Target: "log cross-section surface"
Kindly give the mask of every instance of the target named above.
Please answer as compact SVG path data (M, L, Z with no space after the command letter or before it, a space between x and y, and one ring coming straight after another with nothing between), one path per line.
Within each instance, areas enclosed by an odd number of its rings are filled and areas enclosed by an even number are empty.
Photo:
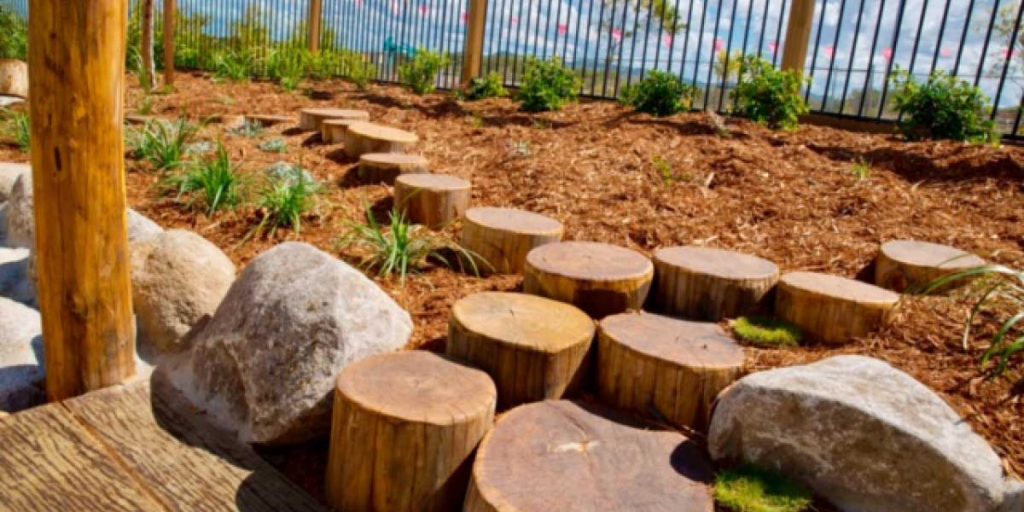
M350 125L357 123L365 123L367 120L359 119L346 119L327 119L321 122L320 129L322 141L327 144L337 144L344 142L344 135Z
M0 96L12 96L22 98L27 98L29 93L29 73L27 64L23 61L12 59L0 59Z
M626 512L637 511L660 512L713 512L714 504L709 484L712 478L711 466L701 448L678 432L651 430L649 425L638 423L600 407L567 401L546 401L522 406L504 414L479 447L464 512Z
M810 272L792 272L782 276L777 287L775 310L777 316L796 325L812 338L828 344L843 344L857 337L865 336L886 323L900 297L897 293L869 284L839 276Z
M503 409L523 403L573 395L583 386L588 369L588 355L596 328L593 321L583 312L570 305L539 297L516 293L484 292L471 295L455 302L450 319L447 352L452 357L482 369L493 378L498 388L499 406Z
M655 279L651 294L654 309L672 315L701 320L715 321L766 311L766 298L779 278L779 269L775 264L765 259L728 250L694 246L661 248L654 253Z
M358 177L362 183L378 183L393 184L398 176L405 174L420 174L429 173L429 163L427 159L420 155L393 153L369 153L361 155L359 162Z
M370 123L351 123L343 133L344 151L349 157L357 158L366 153L406 153L419 141L418 136L410 132L396 128Z
M291 116L264 114L250 114L245 116L246 122L263 127L268 127L280 124L291 124L294 120Z
M453 362L442 356L423 351L410 351L371 357L349 366L339 375L335 392L332 431L326 483L329 504L337 510L368 511L408 511L445 512L459 509L464 498L474 451L483 436L492 427L496 400L495 385L484 372Z
M328 108L307 108L300 111L300 117L299 126L301 130L308 131L320 131L322 122L329 119L343 119L369 121L369 113L365 111L359 110Z
M985 261L977 256L954 247L922 241L902 240L894 240L882 244L875 266L875 283L879 286L900 292L905 291L926 291L937 280L963 272L969 269L985 265ZM936 291L947 291L969 281L965 279L951 282L943 286L936 287Z
M469 181L454 176L439 174L404 174L395 179L394 196L395 207L404 213L410 221L436 229L442 228L463 215L468 207L471 195L471 185Z
M602 401L615 407L634 411L674 425L704 430L709 423L712 404L720 391L740 377L744 362L744 351L717 324L687 321L646 313L625 313L607 317L600 322L598 341L597 388Z
M533 249L527 256L525 268L524 292L538 295L573 304L597 319L624 311L641 309L649 291L654 273L653 263L646 256L630 249L602 243L574 241L548 244Z
M462 245L486 262L480 266L483 271L504 274L518 274L523 272L527 255L531 250L542 245L561 241L564 230L562 224L556 220L540 214L511 208L478 207L467 210L462 232Z

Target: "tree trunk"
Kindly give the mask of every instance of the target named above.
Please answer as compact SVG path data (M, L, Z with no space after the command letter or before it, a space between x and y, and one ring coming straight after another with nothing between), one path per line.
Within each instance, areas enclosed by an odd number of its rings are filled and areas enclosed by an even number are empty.
M143 89L149 91L154 87L156 74L154 56L154 18L155 14L154 10L155 0L143 0L142 5L142 26L141 49L143 68L143 72L140 78Z

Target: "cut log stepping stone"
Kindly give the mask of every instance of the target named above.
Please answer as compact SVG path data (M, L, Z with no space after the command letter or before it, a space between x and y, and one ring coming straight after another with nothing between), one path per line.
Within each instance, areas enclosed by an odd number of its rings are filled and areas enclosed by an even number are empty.
M251 114L245 116L246 122L263 127L269 127L281 124L288 124L292 123L294 119L290 116L261 114Z
M450 319L446 354L486 371L494 380L498 388L499 408L504 409L524 403L573 395L579 391L589 370L587 357L596 329L594 322L576 307L541 297L517 293L484 292L467 296L454 304Z
M0 95L5 96L12 96L20 98L28 98L29 90L29 77L28 66L26 62L15 59L0 59Z
M307 131L320 131L322 121L329 119L346 119L361 120L365 121L369 120L369 113L365 111L359 110L328 108L308 108L300 110L300 129Z
M654 253L655 279L651 294L654 309L672 315L701 320L716 321L764 311L766 297L779 279L779 269L774 263L758 257L727 250L695 246L661 248Z
M393 184L398 176L405 174L420 174L429 173L429 161L424 157L419 155L392 153L366 153L359 158L358 177L363 183L380 183Z
M541 512L640 511L713 512L714 504L710 483L713 479L711 465L700 447L679 432L655 430L597 405L563 401L546 401L521 406L505 414L482 442L473 465L472 478L463 511L468 512Z
M407 510L441 511L459 510L465 495L474 450L493 423L496 395L494 384L484 372L453 362L442 356L424 351L409 351L371 357L348 366L339 374L334 395L333 419L326 482L327 503L336 510Z
M471 188L470 182L454 176L438 174L404 174L395 179L394 198L396 208L404 212L410 221L435 229L441 228L463 215L468 207Z
M895 240L882 244L875 264L875 283L879 286L900 292L908 290L915 291L925 291L934 281L987 264L980 257L953 247L928 242L907 240ZM947 291L969 281L965 279L948 283L934 291Z
M359 119L326 119L320 125L321 139L328 144L336 144L344 142L344 134L347 130L348 126L355 123L365 123L367 120Z
M654 274L653 264L645 255L629 249L602 243L573 241L545 244L528 252L525 268L524 292L572 303L596 319L633 309L640 310L648 294Z
M348 126L343 135L344 150L347 155L353 158L357 158L366 153L406 153L418 142L418 136L408 131L372 123L365 122L363 123L353 123Z
M156 117L149 115L142 115L130 114L125 116L125 122L130 125L145 125L154 120Z
M602 402L615 407L635 411L675 425L704 431L709 424L712 404L720 391L740 377L744 363L744 350L715 323L685 321L648 313L630 312L607 317L599 323L598 339L597 388Z
M556 220L540 214L511 208L477 207L467 210L462 232L462 245L480 257L485 263L480 266L481 271L505 274L518 274L524 271L527 254L533 249L542 245L561 241L564 231L562 224Z
M777 286L775 312L778 317L795 325L812 338L828 344L843 344L856 337L864 336L885 324L900 297L897 293L866 283L838 276L812 272L792 272L782 276Z

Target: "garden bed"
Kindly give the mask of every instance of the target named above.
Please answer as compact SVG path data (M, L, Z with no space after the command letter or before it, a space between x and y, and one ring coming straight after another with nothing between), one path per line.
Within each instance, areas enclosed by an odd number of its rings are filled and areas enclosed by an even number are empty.
M128 113L137 113L146 102L159 117L200 119L225 114L294 114L296 124L274 126L254 139L227 133L217 124L202 130L199 140L222 141L246 173L258 176L278 160L301 165L329 186L318 216L304 220L300 236L287 229L243 242L261 220L255 207L247 206L209 218L189 210L159 186L161 177L140 161L128 160L128 204L164 226L193 229L219 246L240 266L278 242L297 237L356 264L359 255L336 244L368 206L384 221L392 193L384 185L361 185L355 178L355 161L344 156L337 145L323 145L315 134L295 130L300 107L329 106L367 110L374 121L419 134L418 151L430 160L432 169L472 181L472 205L516 207L549 215L564 223L567 239L602 241L650 253L659 246L703 244L755 254L776 262L783 271L812 270L853 277L863 272L886 239L909 238L949 244L1018 268L1024 265L1024 150L1016 147L971 146L953 143L907 143L894 136L863 134L807 125L793 132L772 131L741 120L726 119L729 135L720 134L706 114L688 114L659 119L636 114L611 102L586 102L557 113L524 114L508 99L459 104L446 95L416 96L396 87L376 86L364 93L343 82L316 83L313 94L289 93L270 83L217 84L205 77L181 74L174 93L145 97L134 85L128 95ZM841 348L814 346L780 350L747 349L748 368L755 370L810 361L841 353L860 353L886 360L941 393L995 448L1011 471L1024 475L1024 412L1019 373L987 380L977 364L992 328L982 328L966 353L961 347L962 324L970 302L937 298L907 299L891 327ZM443 348L451 305L457 299L475 291L517 289L522 279L516 276L475 277L436 266L410 276L403 285L396 279L377 280L414 318L412 347ZM281 137L289 149L280 155L259 150L259 143ZM1 146L0 161L27 160L15 147ZM250 189L258 193L259 181L253 178Z

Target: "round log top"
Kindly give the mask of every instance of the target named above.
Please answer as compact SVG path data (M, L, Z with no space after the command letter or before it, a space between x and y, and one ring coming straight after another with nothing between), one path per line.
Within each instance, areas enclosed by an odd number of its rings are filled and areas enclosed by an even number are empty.
M288 123L293 121L292 117L283 115L261 114L250 114L245 116L246 120L250 122L257 123L268 126L283 123Z
M366 153L360 156L360 162L382 165L391 165L404 166L408 165L423 166L428 165L428 160L424 157L420 155L401 153Z
M370 117L368 112L361 110L330 108L306 108L301 110L301 113L313 116L325 118L341 119L368 120Z
M664 247L655 251L653 256L656 262L686 269L693 272L728 279L770 279L779 274L779 267L772 262L759 257L728 250L697 246Z
M973 254L954 247L929 242L908 240L895 240L884 243L881 247L881 252L891 260L908 265L922 267L930 267L951 270L962 270L985 265L985 260Z
M531 250L527 256L527 263L540 271L550 274L559 275L577 280L598 281L612 281L622 279L632 279L653 274L653 265L650 259L638 252L622 247L603 243L580 241L569 241L542 245Z
M416 350L373 356L350 365L343 370L336 381L336 390L350 400L371 411L405 421L447 425L480 415L480 411L494 407L496 400L496 388L489 376L482 371L459 364L434 353Z
M740 367L744 364L745 356L742 347L726 334L722 328L715 323L686 321L649 313L631 312L609 316L600 321L601 332L619 343L650 357L693 368L731 368Z
M545 234L556 235L562 233L563 227L559 221L537 213L517 209L492 207L477 207L467 210L466 217L471 222L494 229L528 234L547 235Z
M452 310L453 319L467 330L491 339L500 340L514 345L546 352L557 352L579 344L583 340L591 340L596 330L593 320L586 314L572 305L537 296L518 293L498 292L483 292L464 297L455 303Z
M839 276L821 273L800 271L784 274L780 280L780 285L796 288L812 294L859 303L866 303L888 305L896 303L901 298L899 294L867 283Z
M371 139L384 140L401 143L412 144L419 140L418 136L413 133L400 129L367 122L361 122L348 125L348 130L352 133L359 136Z
M468 189L472 186L469 181L454 176L441 174L423 174L404 174L395 179L396 181L411 188L435 190L459 190Z

